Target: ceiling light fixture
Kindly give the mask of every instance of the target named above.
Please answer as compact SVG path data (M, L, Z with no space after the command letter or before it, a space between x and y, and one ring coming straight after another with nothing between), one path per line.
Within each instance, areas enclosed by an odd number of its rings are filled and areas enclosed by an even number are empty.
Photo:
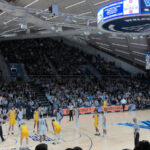
M34 1L29 4L23 7L26 8L34 4L40 0L36 0Z
M2 15L6 13L7 12L4 12L0 13L0 15Z
M140 55L144 55L145 57L145 53L138 52L136 51L132 51L132 52Z
M112 43L112 45L123 47L129 47L126 45L118 44L116 43Z
M136 60L140 62L145 64L145 61L141 60L137 58L133 58Z
M76 16L82 16L93 13L91 11L87 11L89 12L82 13Z
M109 1L110 0L105 0L94 4L96 7L96 5L100 5L101 4Z
M81 4L86 2L86 0L84 0L79 2L78 2L74 4L70 5L64 8L67 9L68 9Z
M125 54L129 55L130 53L117 49L115 49L115 51Z
M26 8L34 4L40 0L36 0L31 3L23 7ZM19 17L16 17L12 19L6 22L6 23L10 23L10 22L15 20Z

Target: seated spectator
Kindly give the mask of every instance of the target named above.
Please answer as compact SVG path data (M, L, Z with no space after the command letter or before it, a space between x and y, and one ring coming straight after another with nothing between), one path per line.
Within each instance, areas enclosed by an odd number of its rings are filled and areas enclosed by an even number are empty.
M48 145L46 144L40 144L36 146L35 149L36 150L48 150Z
M140 141L138 145L133 149L135 150L150 150L150 143L147 141Z

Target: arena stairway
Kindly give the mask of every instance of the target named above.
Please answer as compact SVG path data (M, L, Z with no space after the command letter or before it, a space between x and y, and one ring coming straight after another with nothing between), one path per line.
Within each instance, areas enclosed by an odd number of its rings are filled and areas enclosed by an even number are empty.
M89 61L86 57L82 56L82 58L86 61L87 65L85 66L87 66L89 71L96 77L99 79L101 79L101 75L100 74L95 68Z
M11 77L9 69L7 64L3 56L3 55L0 54L0 68L2 71L2 78L6 81L11 81Z
M57 70L48 56L44 55L46 56L44 56L46 61L50 67L51 67L53 71L56 75L56 77L59 81L60 77L60 76L57 71Z
M23 76L23 80L26 82L30 81L29 77L28 76L27 72L23 63L20 63L21 68L22 70Z
M33 92L34 92L36 97L37 97L37 102L39 106L47 106L51 105L51 104L45 95L45 93L43 87L39 84L32 84L31 88Z

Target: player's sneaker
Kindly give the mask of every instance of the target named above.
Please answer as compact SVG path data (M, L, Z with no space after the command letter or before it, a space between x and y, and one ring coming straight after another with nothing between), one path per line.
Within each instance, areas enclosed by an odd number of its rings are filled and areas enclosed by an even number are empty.
M33 133L35 133L35 130L33 130Z
M56 145L56 142L52 142L53 145Z
M6 139L3 139L2 142L6 141Z

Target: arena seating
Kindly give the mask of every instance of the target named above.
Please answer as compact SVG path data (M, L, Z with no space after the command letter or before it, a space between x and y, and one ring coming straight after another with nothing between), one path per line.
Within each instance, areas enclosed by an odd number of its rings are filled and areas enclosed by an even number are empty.
M73 47L68 46L61 41L52 40L52 39L45 38L45 39L20 40L16 41L3 42L0 47L1 54L3 55L7 63L23 63L28 75L32 80L27 83L5 83L1 84L1 89L6 89L1 91L1 95L5 97L9 100L11 106L11 99L12 93L17 101L21 97L27 101L29 100L33 100L34 104L38 101L39 104L44 106L48 104L52 104L54 109L59 107L65 108L70 101L75 105L87 107L90 106L98 106L103 104L104 99L108 99L108 105L116 104L120 104L120 101L123 97L127 99L128 103L134 103L140 108L146 107L144 106L150 103L150 93L149 80L145 76L141 75L132 76L127 72L123 69L116 66L114 62L108 62L100 56L89 55L85 54L77 49ZM102 75L100 79L96 78L93 72L85 69L90 64ZM61 78L57 79L55 73L53 67L55 69ZM48 60L53 66L51 67L46 60ZM15 86L15 89L11 88Z

